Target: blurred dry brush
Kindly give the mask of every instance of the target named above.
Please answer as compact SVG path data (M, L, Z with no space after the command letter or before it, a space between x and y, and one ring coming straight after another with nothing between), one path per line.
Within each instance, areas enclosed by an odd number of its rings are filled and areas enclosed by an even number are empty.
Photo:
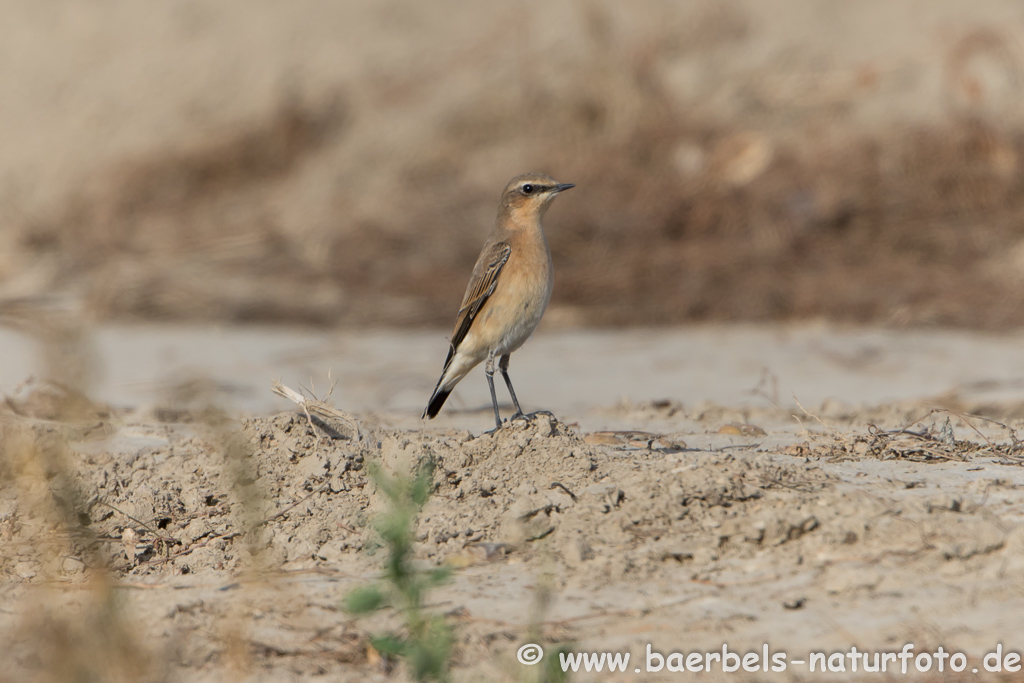
M0 314L2 322L25 331L37 341L43 361L43 377L29 379L0 405L0 590L5 597L4 649L9 659L0 680L66 681L71 680L159 681L165 676L151 661L156 649L139 639L131 618L123 611L110 569L113 558L110 541L92 527L89 509L96 510L69 446L71 441L100 438L113 432L111 409L88 400L88 384L95 378L89 370L91 354L86 330L71 316L22 302L7 302ZM46 585L79 584L83 587L72 596L46 589ZM16 591L16 584L31 584L29 592Z
M599 3L582 3L576 12L581 48L556 54L537 49L528 18L511 9L497 32L399 73L383 71L340 90L287 90L275 111L107 170L50 214L20 226L17 244L33 281L48 290L75 293L96 318L412 325L446 325L493 216L496 195L510 168L545 170L580 187L551 211L548 233L558 270L551 321L565 325L646 325L708 320L784 320L821 317L839 321L1007 328L1024 323L1024 245L1018 218L1022 207L1024 135L985 109L989 83L972 71L978 58L994 59L1012 75L1020 71L1006 38L994 31L970 32L950 45L945 75L953 116L935 122L859 128L844 119L858 98L885 84L889 74L866 67L853 75L822 72L805 84L766 69L735 85L731 114L681 105L670 76L673 63L698 53L708 65L754 30L740 8L732 3L709 3L695 16L663 4L632 33L619 29L620 17Z
M26 332L37 342L43 362L39 377L28 379L0 403L0 641L8 659L0 680L67 681L71 680L162 681L170 675L167 662L189 660L197 648L239 673L251 670L262 649L253 639L247 602L252 597L246 585L279 569L281 550L273 535L291 510L328 490L325 483L290 503L277 503L304 478L306 471L290 472L299 482L278 483L274 469L254 457L253 433L264 423L233 420L203 392L186 391L171 399L173 410L159 411L185 424L138 423L139 415L91 401L91 350L87 327L69 313L46 308L39 301L5 305L0 312L0 321ZM160 587L144 583L147 576L190 574L192 561L216 568L230 567L244 584L226 601L212 630L192 632L178 625L162 632L150 629L153 614L132 593ZM340 458L341 474L360 469L365 440L320 438L311 424L303 445L323 458ZM121 434L126 426L152 434L180 434L140 447ZM325 638L323 648L352 644L353 634L341 633L337 641ZM328 654L331 659L342 658L348 650L339 646Z

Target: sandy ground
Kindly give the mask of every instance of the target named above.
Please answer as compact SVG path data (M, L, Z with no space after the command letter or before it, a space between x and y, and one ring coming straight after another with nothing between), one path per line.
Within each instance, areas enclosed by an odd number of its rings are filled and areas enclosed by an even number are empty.
M973 332L847 327L818 323L794 325L703 325L681 328L606 331L560 330L544 323L528 345L516 353L510 370L525 408L571 415L592 430L617 427L612 417L602 417L601 410L620 402L667 399L694 406L708 401L739 408L818 406L825 402L856 407L923 399L1011 405L1024 401L1024 333L993 334ZM268 390L273 379L324 395L334 386L330 403L351 413L384 413L404 427L414 428L447 354L447 331L371 331L363 332L192 325L108 325L89 330L75 344L87 369L88 392L94 399L125 410L148 412L174 405L193 393L231 412L265 415L291 406ZM0 328L0 390L12 395L29 376L47 376L47 347L25 332ZM484 377L475 375L458 386L435 424L481 431L490 427L489 396ZM68 371L58 363L56 374L63 377Z
M661 653L713 650L786 652L790 662L820 652L926 650L963 651L974 668L998 645L1019 652L1024 605L1023 448L1016 438L1024 367L1012 361L1020 337L809 328L711 328L648 334L542 333L515 358L523 399L553 409L491 433L480 373L470 376L461 403L435 423L418 422L419 402L399 393L367 394L347 379L398 359L390 371L427 391L440 354L419 335L398 333L357 336L194 330L177 335L127 327L97 332L92 346L100 358L134 347L143 365L154 356L193 358L189 345L201 344L215 360L228 348L248 350L230 362L216 363L218 385L267 390L275 358L314 367L343 365L332 402L354 413L360 436L344 421L331 439L294 410L262 417L216 406L216 393L169 395L145 405L121 378L107 385L112 404L64 402L42 381L8 391L0 501L0 640L9 654L3 680L64 680L87 675L109 680L304 680L322 675L337 680L405 678L402 667L390 674L368 645L368 635L400 626L392 611L357 620L339 608L347 592L378 577L384 559L372 520L387 507L366 472L371 461L398 472L427 457L436 464L434 493L419 518L414 556L424 565L453 567L452 580L429 594L429 610L444 615L456 632L456 680L534 680L538 670L516 663L515 652L524 642L633 655L628 674L576 674L581 680L667 680L681 674L637 674L648 643ZM794 661L782 672L702 674L709 680L816 680Z

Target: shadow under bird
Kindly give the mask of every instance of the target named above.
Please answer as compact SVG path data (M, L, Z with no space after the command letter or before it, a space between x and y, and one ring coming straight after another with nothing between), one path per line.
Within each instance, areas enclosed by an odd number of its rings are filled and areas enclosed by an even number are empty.
M495 358L499 358L498 366L510 393L516 412L512 420L523 415L508 374L509 356L522 346L538 325L549 302L553 284L553 271L550 250L540 221L555 196L575 185L560 183L544 174L530 173L514 177L503 190L495 227L481 251L458 313L444 369L422 417L435 417L456 385L478 364L486 360L485 369L497 428L502 425L493 380Z

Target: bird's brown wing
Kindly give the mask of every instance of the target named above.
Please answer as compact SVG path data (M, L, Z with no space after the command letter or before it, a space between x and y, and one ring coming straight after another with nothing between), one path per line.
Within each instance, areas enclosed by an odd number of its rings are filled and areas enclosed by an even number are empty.
M458 347L469 331L476 316L495 289L500 272L508 260L511 253L511 246L505 242L497 242L482 252L478 260L458 314L448 356L445 364L447 368Z

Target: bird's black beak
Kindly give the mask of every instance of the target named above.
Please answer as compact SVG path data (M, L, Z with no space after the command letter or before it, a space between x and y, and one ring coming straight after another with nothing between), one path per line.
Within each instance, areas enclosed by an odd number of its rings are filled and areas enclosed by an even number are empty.
M564 184L558 184L555 189L556 189L556 193L564 191L575 187L575 184L568 183Z

